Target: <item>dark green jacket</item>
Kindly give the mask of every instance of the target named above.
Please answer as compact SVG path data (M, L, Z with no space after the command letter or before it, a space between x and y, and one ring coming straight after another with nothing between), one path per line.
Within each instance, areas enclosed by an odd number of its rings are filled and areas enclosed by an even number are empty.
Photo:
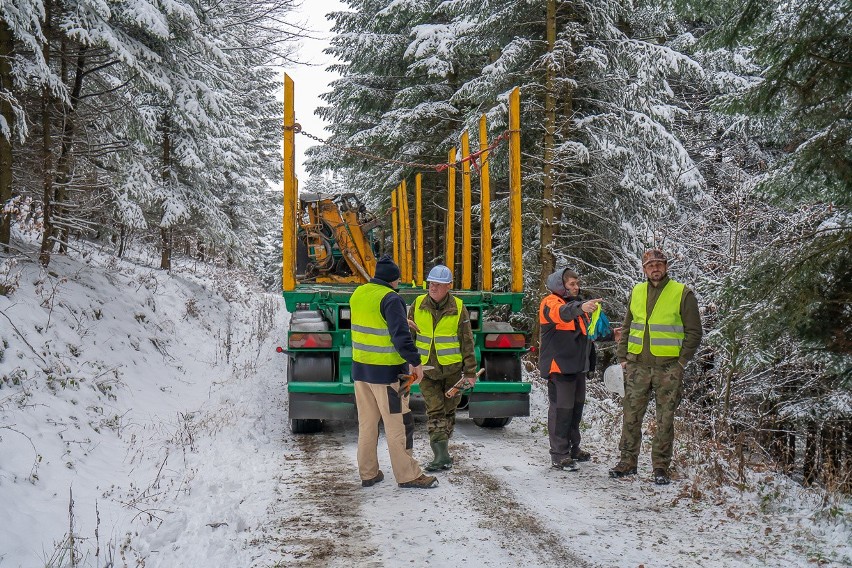
M680 306L680 314L683 322L685 335L682 346L680 357L658 357L651 354L649 346L649 333L644 333L642 353L638 354L628 353L628 341L630 325L632 321L632 314L629 308L630 304L630 298L628 298L628 309L622 327L621 341L617 345L617 357L620 362L628 361L657 366L663 366L677 360L685 367L695 354L702 338L703 333L697 299L694 294L689 288L685 287ZM669 279L668 275L655 287L649 280L647 306L647 313L650 314L658 299L661 291Z

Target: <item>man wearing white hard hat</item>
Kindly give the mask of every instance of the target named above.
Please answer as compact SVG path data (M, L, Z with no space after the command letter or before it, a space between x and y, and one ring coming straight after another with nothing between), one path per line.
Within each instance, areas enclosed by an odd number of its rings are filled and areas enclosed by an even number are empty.
M409 326L415 333L415 342L421 357L421 364L433 367L425 372L420 387L427 409L427 426L434 460L425 466L427 472L451 468L453 460L449 453L448 445L454 429L456 410L461 398L461 393L449 398L444 395L463 377L471 387L475 382L476 364L473 335L468 311L463 305L461 300L450 293L453 282L452 272L446 265L436 265L427 275L428 293L418 297L409 308Z

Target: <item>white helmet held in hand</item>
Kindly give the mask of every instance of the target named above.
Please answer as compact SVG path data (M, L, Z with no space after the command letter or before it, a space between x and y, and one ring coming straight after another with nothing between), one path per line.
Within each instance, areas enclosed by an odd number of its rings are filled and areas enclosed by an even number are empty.
M434 282L444 284L451 284L453 281L452 272L446 265L435 265L430 271L427 277L427 282Z
M625 393L624 388L624 383L623 368L619 363L608 367L604 370L603 380L605 388L612 393L618 394L623 397Z

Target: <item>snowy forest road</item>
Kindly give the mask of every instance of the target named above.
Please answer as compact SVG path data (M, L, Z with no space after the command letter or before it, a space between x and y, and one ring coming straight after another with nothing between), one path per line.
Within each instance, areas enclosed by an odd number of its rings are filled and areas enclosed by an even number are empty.
M279 475L276 482L294 487L294 499L284 505L285 511L276 524L281 530L274 538L279 544L279 550L288 560L281 565L318 565L333 566L337 562L367 567L383 565L369 560L376 552L376 548L370 545L370 529L360 515L361 499L348 465L338 458L346 441L332 436L301 436L295 440L298 454L285 456L285 460L298 462L306 471L293 476Z
M351 422L330 424L321 434L293 436L299 454L286 460L300 463L296 468L306 470L295 476L282 476L279 482L296 486L288 513L281 517L279 527L281 531L275 538L286 558L281 566L393 566L428 563L437 566L468 564L484 566L538 566L569 565L581 567L600 566L586 560L566 547L561 535L548 527L537 515L514 497L514 488L505 486L480 465L481 446L494 451L499 443L484 444L476 441L478 428L471 423L462 425L460 430L471 431L465 442L453 445L457 463L455 469L439 474L441 484L434 490L405 490L397 488L389 466L384 438L379 441L379 454L386 480L370 488L360 488L355 457L357 445L357 424ZM418 429L426 427L418 420Z
M680 480L665 488L651 484L649 471L627 480L611 480L606 473L614 448L594 446L599 436L589 431L590 449L596 457L574 473L550 470L546 437L541 427L541 418L517 418L504 429L481 429L461 412L450 448L455 457L454 469L438 474L441 484L433 490L398 489L391 473L384 437L379 439L379 458L386 480L370 488L361 488L356 470L357 426L356 422L328 422L323 433L296 436L286 431L284 443L295 452L284 460L295 475L282 473L280 482L289 485L293 498L280 518L281 566L445 566L468 565L502 568L521 566L638 567L777 566L802 564L808 545L802 534L774 517L747 513L741 503L708 503L706 499L691 499L689 480ZM429 458L423 418L416 420L415 455L424 464ZM534 391L533 416L544 412L542 393Z
M789 565L782 549L776 549L784 527L769 527L757 519L740 518L733 511L684 499L685 481L661 488L653 485L647 472L625 482L607 478L605 459L582 464L579 472L562 472L549 469L546 438L530 419L516 419L504 429L479 429L462 411L451 446L456 462L453 469L439 474L440 486L431 490L398 489L391 473L384 438L379 439L379 458L387 479L371 488L361 488L356 470L357 423L328 423L324 432L312 435L286 435L285 444L294 448L279 479L294 497L278 520L281 566L438 566L471 565L494 567L539 566L619 567L738 566ZM423 462L428 461L423 420L416 420L415 455Z
M456 461L453 469L439 474L441 485L431 490L399 489L392 475L384 438L379 441L379 460L386 477L382 483L362 489L357 470L357 423L331 422L314 435L293 435L288 429L287 356L275 353L286 334L289 317L280 298L267 294L242 294L231 283L168 277L132 266L104 271L61 256L51 264L69 277L53 311L43 311L42 272L36 262L28 266L16 299L0 306L16 322L14 333L0 337L5 353L0 410L3 450L0 463L0 568L69 565L53 560L75 548L80 568L120 564L160 568L207 566L217 568L464 566L503 568L563 566L635 568L805 566L849 566L849 526L844 515L819 500L826 495L764 468L747 469L745 485L723 456L708 452L709 467L694 468L682 457L700 442L679 422L674 483L661 487L651 484L648 444L643 444L638 477L610 480L606 469L615 462L621 405L594 380L589 383L582 444L594 457L575 473L551 470L545 429L546 387L532 374L531 416L515 419L503 429L481 429L462 410L450 447ZM422 464L431 458L423 417L416 421L414 455ZM43 357L64 370L63 381L43 379Z
M652 484L647 447L642 450L639 475L623 480L609 479L606 469L616 461L619 407L595 381L590 383L584 423L584 446L594 457L575 473L551 470L545 426L546 390L540 382L533 382L530 417L516 418L503 429L479 429L462 410L449 448L456 459L453 469L439 473L440 485L430 490L400 489L393 478L384 436L379 439L377 455L386 480L368 488L361 487L357 465L357 422L327 422L318 434L294 434L288 429L287 356L273 355L278 338L285 337L286 319L261 343L235 351L235 377L217 384L204 413L216 427L206 436L196 435L192 452L185 452L186 473L174 472L183 480L163 524L151 524L137 540L147 568L172 568L176 566L233 566L257 568L330 567L472 566L494 568L570 566L636 568L806 566L815 557L822 563L832 535L816 533L807 512L764 497L725 486L708 489L681 472L669 487ZM423 416L415 420L414 456L423 464L431 458ZM249 320L242 327L251 331L258 326Z

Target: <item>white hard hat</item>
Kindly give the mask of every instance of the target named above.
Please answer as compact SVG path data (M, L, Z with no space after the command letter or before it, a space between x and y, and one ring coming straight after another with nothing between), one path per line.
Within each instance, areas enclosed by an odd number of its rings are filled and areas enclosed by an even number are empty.
M427 277L427 282L433 282L445 284L451 284L453 281L452 272L446 265L435 265L430 271Z
M604 385L608 391L618 394L623 397L625 393L624 386L623 367L619 364L609 366L605 369L603 377Z

